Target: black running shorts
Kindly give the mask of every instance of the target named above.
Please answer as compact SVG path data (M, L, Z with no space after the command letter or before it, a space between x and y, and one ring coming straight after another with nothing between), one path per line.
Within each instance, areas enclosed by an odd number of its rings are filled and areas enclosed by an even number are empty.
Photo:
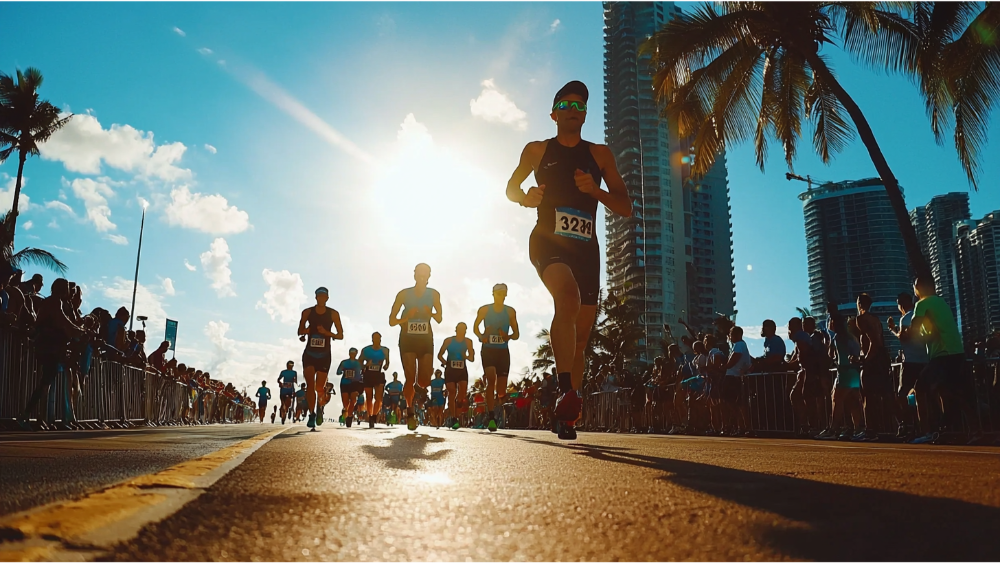
M365 371L363 374L363 384L365 388L374 388L380 386L384 386L386 383L386 378L384 372L380 371Z
M306 352L303 353L302 360L303 368L314 367L315 372L324 373L329 373L330 367L332 363L332 354L328 351L323 355L316 356Z
M456 383L463 382L468 383L469 377L467 368L456 369L456 368L447 367L445 370L444 377L446 383Z
M423 335L411 335L403 333L399 338L399 348L400 354L404 354L411 353L415 354L419 357L426 355L433 355L434 349L433 334Z
M484 368L494 367L498 377L508 377L510 369L510 354L508 348L495 348L483 346L481 352L482 363Z
M560 263L566 264L572 272L579 288L582 305L597 305L600 282L600 249L595 237L589 243L540 232L537 225L529 237L529 258L541 279L546 268L551 264Z

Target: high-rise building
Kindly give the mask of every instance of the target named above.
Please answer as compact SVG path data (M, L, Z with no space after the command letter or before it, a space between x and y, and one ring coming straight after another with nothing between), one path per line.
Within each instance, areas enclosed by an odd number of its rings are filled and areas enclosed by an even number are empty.
M898 315L896 300L899 293L912 289L905 248L900 230L884 187L879 178L856 181L826 183L800 194L799 198L803 201L811 309L821 314L827 312L826 302L835 302L839 310L856 310L856 298L861 293L868 293L873 299L873 312L885 324L886 316ZM898 347L897 339L887 337L886 343L894 350Z
M964 343L968 349L995 330L1000 330L1000 209L987 215L980 221L965 220L955 224L955 268L961 314L961 321Z
M924 206L917 207L910 212L910 217L918 236L923 252L929 263L937 289L937 294L945 300L956 314L960 315L957 282L954 274L955 250L955 223L970 219L969 199L968 192L954 192L935 196Z
M644 337L639 344L640 354L633 360L648 361L659 353L664 324L680 335L679 316L694 326L704 325L717 313L734 314L732 243L728 185L724 154L706 177L694 182L689 176L689 143L678 139L675 128L660 118L660 107L655 100L648 55L639 55L640 44L681 11L673 2L604 2L605 44L604 69L605 118L605 141L612 151L633 202L634 215L629 219L606 214L606 241L608 289L616 294L624 294L640 308Z

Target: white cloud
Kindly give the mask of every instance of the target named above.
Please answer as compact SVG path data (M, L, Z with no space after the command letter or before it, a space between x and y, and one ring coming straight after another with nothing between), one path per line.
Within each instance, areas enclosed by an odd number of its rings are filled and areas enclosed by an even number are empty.
M200 255L201 264L207 278L213 281L211 285L219 297L231 297L236 295L232 288L231 271L229 265L232 260L227 242L222 238L216 238L211 245L209 250Z
M113 197L114 193L107 183L87 178L74 179L70 185L74 194L84 203L86 211L86 219L93 223L97 231L102 232L116 229L116 225L110 220L111 211L107 202L107 197Z
M104 238L116 244L121 245L127 245L128 241L127 237L121 235L113 234L108 234Z
M39 148L44 159L59 161L70 171L86 174L101 174L102 161L108 166L146 178L155 178L166 181L176 181L191 178L191 171L177 166L186 150L186 146L179 142L157 145L152 132L145 132L128 125L112 124L109 129L103 129L97 118L89 114L78 114Z
M489 79L482 82L483 89L478 98L471 100L470 105L472 115L492 123L498 123L511 126L518 130L523 131L527 129L527 114L516 105L508 96L497 89L493 79Z
M200 48L197 50L200 54L205 55L210 55L214 52L211 49L203 47L204 48Z
M204 149L211 154L216 154L217 152L217 148L212 145L208 144L204 144Z
M175 295L176 293L173 283L171 278L163 278L162 284L165 294L171 296Z
M168 224L199 230L211 234L231 234L245 231L250 226L248 214L234 206L230 206L226 198L220 195L206 195L199 193L192 193L187 186L182 186L171 191L171 201L167 206L165 212Z
M278 271L264 269L262 273L264 280L268 285L268 290L264 293L263 300L257 302L256 308L265 310L270 316L272 320L279 320L286 324L294 324L298 319L303 306L308 298L303 289L303 282L299 273L292 273L286 270Z
M196 271L197 268L193 265L189 263L189 262L186 258L184 261L184 266L190 271Z
M753 270L753 266L749 264L748 264L746 268L747 268L747 271L751 271Z
M75 217L75 213L73 209L68 205L60 201L53 201L55 200L46 202L44 207L47 209L53 209L61 211Z
M553 33L557 31L557 30L560 26L561 22L560 19L556 18L550 25L549 29L549 33Z
M26 221L23 225L23 229L26 230L30 230L33 226L34 225L32 221L28 220L30 221Z
M54 229L58 229L60 228L59 224L56 219L52 219L48 224L47 226L50 228Z
M16 177L12 177L2 172L6 186L0 186L0 213L5 213L12 209L16 183ZM26 184L26 178L22 177L22 190L19 200L19 214L30 209L30 202L29 198L24 192L24 188Z
M93 296L85 296L89 303L105 308L113 315L121 305L127 308L131 305L133 282L116 276L110 286L103 281L99 281L95 284L94 291L104 299L91 299ZM163 329L167 316L162 303L162 297L142 284L139 284L136 291L136 298L134 316L147 316L147 329L154 334ZM142 328L137 319L134 328ZM157 340L149 337L148 341Z
M182 37L186 37L186 33L181 29L180 28L175 26L172 29L175 33Z
M222 60L218 63L223 66L237 78L259 95L277 108L320 136L323 140L365 163L372 164L376 161L374 157L359 147L352 141L331 126L279 86L272 81L263 73L254 69L238 68L234 65L226 66Z

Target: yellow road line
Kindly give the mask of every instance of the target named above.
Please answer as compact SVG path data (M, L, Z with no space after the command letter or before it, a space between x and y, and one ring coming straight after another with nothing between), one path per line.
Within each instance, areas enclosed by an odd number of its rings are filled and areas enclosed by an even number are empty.
M143 514L154 513L162 519L165 515L158 507L168 500L180 501L174 510L191 500L241 461L241 456L249 455L255 449L286 429L283 428L256 436L190 461L183 462L157 473L141 476L75 500L57 502L0 519L0 528L21 533L25 537L23 541L0 543L0 561L33 561L54 559L58 552L64 550L63 544L76 546L93 545L97 550L124 539L113 532L126 520L138 518L142 521ZM154 519L149 519L125 527L136 531ZM171 490L185 493L172 496Z

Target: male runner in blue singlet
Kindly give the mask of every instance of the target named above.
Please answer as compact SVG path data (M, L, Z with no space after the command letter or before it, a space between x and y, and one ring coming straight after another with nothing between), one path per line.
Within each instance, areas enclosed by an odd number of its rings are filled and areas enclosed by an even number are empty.
M376 419L381 411L382 398L386 382L383 370L388 369L390 361L390 353L389 348L381 345L381 334L375 331L372 335L372 344L362 349L360 358L364 365L363 385L366 391L366 403L368 414L369 428L374 428Z
M331 340L343 340L343 332L340 316L336 310L327 307L328 291L324 286L315 291L316 305L302 311L298 331L301 341L307 343L303 355L304 376L306 387L306 397L309 413L307 425L315 432L316 418L317 394L324 391L327 380L327 376L332 362L331 349ZM330 331L335 325L336 333Z
M302 383L299 388L295 393L296 402L294 423L305 417L308 410L308 402L306 397L307 389L306 383Z
M362 367L361 363L357 358L358 350L352 347L349 351L349 358L341 361L337 369L336 374L341 376L340 384L341 388L342 402L344 410L345 423L348 428L352 426L356 401L359 393L363 392L362 374Z
M295 394L295 387L297 383L297 374L293 369L294 365L294 361L288 361L286 365L286 369L281 372L277 381L279 388L279 394L281 406L280 415L282 424L285 423L286 417L291 418L294 413L290 412Z
M439 369L435 371L435 375L431 382L430 387L431 392L428 403L428 412L429 424L438 428L443 424L443 410L446 403L445 394L445 382L442 371Z
M596 314L600 275L600 250L594 227L598 203L603 203L607 210L625 217L632 216L632 203L626 186L617 170L614 154L607 146L590 143L581 139L581 130L586 118L588 91L583 82L571 81L558 91L554 99L551 116L557 127L556 138L528 143L522 152L519 163L507 184L506 193L509 199L523 206L537 209L537 221L529 239L529 257L543 283L553 297L555 312L550 329L550 341L556 365L560 394L555 411L556 416L562 423L559 433L560 439L576 439L574 424L580 415L585 351ZM538 186L522 192L521 185L533 171ZM600 183L603 178L609 191L601 190Z
M466 362L474 361L475 356L472 340L466 337L467 325L461 322L456 327L456 335L445 339L438 353L438 359L445 367L445 382L448 394L448 402L449 422L452 429L457 430L461 425L457 414L467 408L467 390L469 377Z
M271 394L270 390L266 385L266 381L261 381L262 386L258 390L256 394L259 400L258 403L260 422L263 423L266 413L267 403L271 398Z
M486 384L485 400L489 419L487 427L490 432L495 432L497 428L496 414L501 410L507 391L507 382L510 366L510 355L507 341L519 339L519 332L515 310L504 303L507 293L507 285L501 283L493 286L494 303L480 307L474 326L474 332L482 344L481 351L481 359L484 369L484 377ZM481 322L485 326L482 332L479 328Z
M433 337L430 320L435 320L439 325L442 319L440 296L437 291L427 286L431 271L429 264L420 263L414 269L415 286L401 291L397 294L390 313L389 326L401 326L399 349L401 355L405 379L403 395L407 402L407 428L414 432L418 426L414 410L414 384L424 389L429 385L433 368Z
M385 387L387 393L386 398L386 404L390 413L394 414L397 421L400 417L399 409L400 407L400 399L403 389L403 383L398 380L398 373L393 371L393 381L389 382ZM387 418L387 422L392 419Z

